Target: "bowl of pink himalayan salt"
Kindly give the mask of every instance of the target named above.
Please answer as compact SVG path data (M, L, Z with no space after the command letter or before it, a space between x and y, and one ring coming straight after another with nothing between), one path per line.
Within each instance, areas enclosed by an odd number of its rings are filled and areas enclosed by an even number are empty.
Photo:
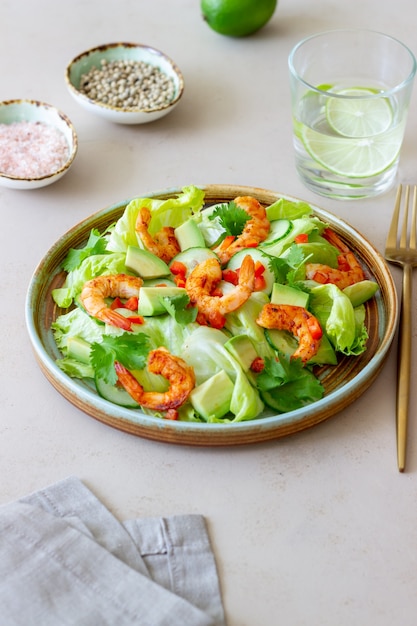
M53 106L43 102L32 100L17 99L0 102L0 185L15 189L28 190L43 187L55 182L68 172L75 158L78 147L77 135L71 122L66 115Z

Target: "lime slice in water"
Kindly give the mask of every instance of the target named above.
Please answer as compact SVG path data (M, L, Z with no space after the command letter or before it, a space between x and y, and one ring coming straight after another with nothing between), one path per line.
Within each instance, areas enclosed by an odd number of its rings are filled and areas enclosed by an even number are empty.
M388 99L376 96L378 92L372 89L360 88L350 88L335 92L337 96L344 96L344 98L335 97L327 99L326 108L326 118L331 128L337 133L345 137L372 137L388 130L392 123L393 115L392 108Z
M346 177L363 178L377 175L387 169L395 160L399 153L402 141L403 129L400 125L385 133L366 138L348 138L340 136L328 135L317 132L304 125L301 131L301 138L307 151L315 161L330 171Z

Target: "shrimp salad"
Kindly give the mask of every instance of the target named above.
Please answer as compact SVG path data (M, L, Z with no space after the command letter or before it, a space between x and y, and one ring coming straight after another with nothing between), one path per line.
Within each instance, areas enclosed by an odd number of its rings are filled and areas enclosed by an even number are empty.
M190 185L170 199L136 198L128 203L119 219L102 233L93 228L84 248L70 249L62 265L67 274L63 285L52 292L60 313L51 326L60 355L57 364L68 376L82 379L107 401L163 419L225 424L295 410L323 398L324 390L317 373L319 367L337 365L339 357L360 355L366 349L367 337L365 301L374 296L379 286L367 276L358 259L333 230L315 214L308 203L281 198L269 206L262 206L255 197L243 196L207 207L203 190Z

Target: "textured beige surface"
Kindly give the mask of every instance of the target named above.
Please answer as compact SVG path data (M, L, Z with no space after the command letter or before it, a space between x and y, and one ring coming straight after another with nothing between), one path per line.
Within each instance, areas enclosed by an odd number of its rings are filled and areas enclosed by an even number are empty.
M33 269L49 247L70 227L106 206L145 192L190 184L237 184L272 189L307 200L346 219L382 251L396 191L369 201L349 203L320 198L304 188L295 172L292 155L287 57L292 46L308 33L341 26L373 27L400 38L416 52L414 0L398 0L392 11L384 11L381 2L282 0L270 25L251 38L236 40L217 35L202 22L197 0L74 1L66 4L43 0L32 3L17 0L3 3L0 27L0 99L29 98L44 100L62 109L76 126L80 149L71 171L53 186L33 191L0 190L1 320L0 502L7 502L70 474L79 475L121 518L194 512L206 515L218 563L229 626L338 626L365 625L390 626L400 618L403 626L414 626L417 609L417 534L415 518L417 499L417 389L412 388L408 471L401 476L396 469L395 430L395 345L382 372L369 391L339 415L307 431L280 440L239 448L203 449L152 442L117 431L88 417L60 396L42 374L35 361L25 327L24 300ZM165 51L182 69L186 86L182 101L172 114L147 126L125 127L106 122L81 109L68 93L64 78L66 63L78 53L95 45L121 40L145 43ZM398 177L404 182L417 182L417 95L414 91ZM401 274L394 270L398 286Z

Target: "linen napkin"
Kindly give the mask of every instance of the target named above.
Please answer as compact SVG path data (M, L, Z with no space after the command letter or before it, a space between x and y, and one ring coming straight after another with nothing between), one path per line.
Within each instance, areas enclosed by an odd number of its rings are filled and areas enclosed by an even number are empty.
M0 621L3 626L132 626L225 626L225 621L215 560L210 543L205 518L200 515L179 515L168 517L140 518L120 523L94 494L77 477L70 477L35 493L0 507Z

